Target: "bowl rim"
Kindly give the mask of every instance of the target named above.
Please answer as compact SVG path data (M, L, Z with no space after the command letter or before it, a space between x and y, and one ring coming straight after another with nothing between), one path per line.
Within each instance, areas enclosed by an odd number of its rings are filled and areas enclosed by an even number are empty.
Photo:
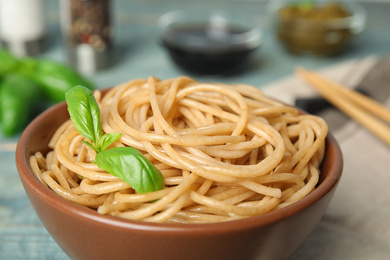
M73 214L79 217L104 225L135 231L168 233L173 236L199 235L207 233L221 234L241 231L265 226L277 222L282 219L297 215L302 210L309 207L326 195L337 185L341 177L343 168L343 159L341 150L338 143L331 133L328 133L326 140L326 149L325 154L329 154L324 160L332 160L335 162L327 169L330 173L322 181L319 186L304 198L288 206L260 215L226 222L212 223L179 224L177 223L155 223L133 220L124 219L108 215L101 215L95 210L87 208L67 200L61 197L46 187L35 177L30 168L29 163L29 157L26 153L28 142L35 130L48 115L54 116L59 111L66 109L66 103L62 102L49 108L36 117L26 128L22 133L17 145L15 154L16 164L19 176L25 189L35 193L40 199L62 211L65 214Z
M199 35L192 35L186 36L191 39L179 44L172 36L172 33L178 28L183 28L183 26L191 26L203 24L214 24L218 29L221 25L224 29L226 25L223 21L220 25L221 19L227 21L230 19L222 19L228 17L237 16L244 17L244 14L240 12L234 12L230 10L221 8L209 8L205 9L189 8L183 8L181 9L171 10L161 15L157 20L157 26L159 30L160 37L162 41L177 47L188 48L192 48L196 50L217 50L242 46L248 46L252 48L258 48L262 43L262 39L263 33L257 21L256 21L249 25L245 25L245 31L234 34L224 34L222 38L224 45L218 40L219 43L215 46L207 44L205 46L204 37ZM235 25L241 26L245 23L241 21L237 24L232 23ZM196 21L195 22L187 19L195 17ZM245 14L245 18L249 19L248 14ZM207 19L202 19L207 17Z

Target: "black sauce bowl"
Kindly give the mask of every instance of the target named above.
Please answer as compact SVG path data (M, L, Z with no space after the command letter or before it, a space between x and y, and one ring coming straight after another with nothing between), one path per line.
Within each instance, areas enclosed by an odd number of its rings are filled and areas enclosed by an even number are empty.
M167 50L170 56L176 65L187 72L204 75L217 75L233 73L239 71L245 66L251 55L262 44L262 32L256 21L258 17L231 11L223 10L199 10L189 9L172 11L162 15L158 21L158 25L160 30L160 40L162 44Z

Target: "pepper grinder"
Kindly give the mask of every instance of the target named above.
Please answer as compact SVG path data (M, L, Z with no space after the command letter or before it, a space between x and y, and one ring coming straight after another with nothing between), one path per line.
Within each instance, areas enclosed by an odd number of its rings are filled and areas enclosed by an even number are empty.
M45 31L43 6L41 0L0 0L0 37L2 46L9 50L10 52L19 57L32 56L39 54L43 49L43 43Z
M65 43L67 55L70 65L84 75L90 75L110 65L111 39L110 8L110 0L61 0L61 17L63 36Z

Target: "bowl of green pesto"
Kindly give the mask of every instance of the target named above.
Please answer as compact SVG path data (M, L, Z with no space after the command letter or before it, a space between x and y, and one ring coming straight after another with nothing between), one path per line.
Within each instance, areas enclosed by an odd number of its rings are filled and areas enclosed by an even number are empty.
M272 15L273 26L276 36L283 46L290 52L296 54L312 54L322 56L330 56L339 54L346 50L346 44L350 42L352 38L363 30L365 26L366 16L364 8L357 3L353 2L328 1L293 0L289 1L272 1L269 8Z

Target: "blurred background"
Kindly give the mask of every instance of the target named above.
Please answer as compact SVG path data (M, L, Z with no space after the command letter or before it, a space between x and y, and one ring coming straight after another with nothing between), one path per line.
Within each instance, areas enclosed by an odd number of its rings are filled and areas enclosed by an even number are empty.
M112 50L109 63L104 59L94 68L103 67L92 74L93 68L84 69L85 74L100 88L111 86L135 78L146 77L151 75L162 78L168 78L186 74L200 80L239 82L260 86L291 73L297 65L316 69L337 62L353 58L369 55L386 55L389 51L389 42L390 38L387 27L390 21L388 14L390 10L390 4L386 1L341 1L341 3L353 4L356 2L364 9L366 18L362 25L361 32L348 39L343 46L341 51L333 55L312 55L291 53L287 50L277 35L277 29L274 21L275 11L270 5L281 4L285 2L276 0L268 1L255 0L247 1L211 0L207 1L194 1L186 0L180 1L126 0L102 1L88 1L95 5L101 3L110 8L107 24L110 28L110 42ZM158 20L160 16L169 11L188 8L193 10L200 9L221 9L249 15L255 17L252 25L261 31L261 45L250 54L250 59L240 73L229 75L200 75L191 73L176 66L161 42L161 29L158 25ZM64 26L68 26L71 22L64 17L69 16L71 5L81 1L63 0L59 1L41 0L24 0L11 1L4 0L0 2L12 2L15 6L23 2L26 8L26 2L34 2L41 3L42 9L43 37L41 51L33 57L39 58L43 57L69 64L69 52L74 52L75 46L66 46L65 42L69 34L64 33ZM74 60L70 65L77 68ZM84 54L84 59L88 60L88 54ZM0 31L4 46L4 37ZM34 18L33 14L25 17Z
M213 82L243 83L263 88L292 75L297 66L319 70L354 60L362 60L372 56L379 60L387 57L390 52L390 1L354 1L334 1L323 15L322 10L307 11L313 9L313 1L301 0L292 4L288 1L236 0L75 0L0 0L0 91L6 88L2 83L6 74L17 64L19 74L39 85L45 85L44 90L53 94L47 106L60 101L54 82L85 82L95 88L102 89L133 79L154 76L163 79L186 75L200 81ZM351 187L359 185L358 181L350 183L346 176L345 188L340 191L339 201L348 203L335 203L325 220L302 248L291 259L384 259L390 255L387 242L389 237L386 212L380 210L387 207L373 207L360 219L356 213L361 209L358 188L355 194ZM21 131L15 131L8 135L0 134L0 259L68 259L46 231L33 211L18 177L14 161L14 151ZM290 80L282 88L274 87L268 88L275 98L289 97ZM388 149L379 150L384 167L383 176L388 176ZM355 170L361 167L353 155L348 165L353 181ZM363 232L375 229L382 242L377 243ZM340 219L345 221L351 229L344 231L331 222ZM0 109L1 113L9 112L11 108L1 101L6 92L0 92ZM22 102L20 113L30 110L25 100L20 100L17 93L15 102ZM389 59L381 68L381 77L388 75ZM349 78L361 72L353 69L339 78ZM388 92L387 77L382 85ZM331 258L333 250L339 258ZM385 196L380 196L384 203L388 203ZM352 147L348 152L361 151ZM374 252L379 252L376 258L371 258ZM39 64L44 60L48 61L45 66ZM338 214L344 214L344 218L337 218ZM355 232L360 226L365 230ZM178 13L170 13L175 10L183 10ZM367 81L367 87L374 85ZM351 204L349 198L356 198ZM41 72L36 71L41 66Z

